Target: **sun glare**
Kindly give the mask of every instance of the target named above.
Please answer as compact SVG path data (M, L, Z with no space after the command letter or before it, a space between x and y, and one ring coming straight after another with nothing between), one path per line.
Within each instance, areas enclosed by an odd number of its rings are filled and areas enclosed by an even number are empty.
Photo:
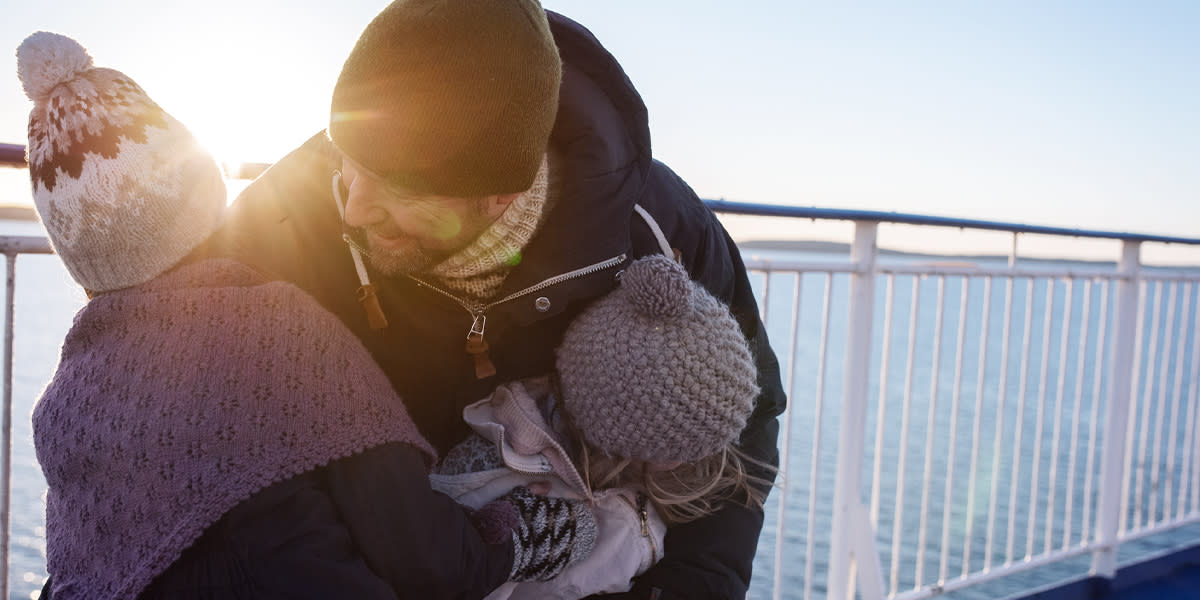
M255 177L260 171L247 165L275 162L326 126L329 120L329 104L340 63L335 58L319 65L304 61L284 62L277 55L278 46L251 39L228 44L216 43L207 45L203 52L176 46L174 41L152 56L128 53L120 47L111 59L114 66L125 68L160 106L186 126L198 140L223 166L230 177Z
M201 144L217 161L225 174L230 204L242 190L269 165L275 162L323 128L328 117L327 98L328 92L315 90L307 94L319 98L314 101L300 101L273 111L256 110L250 100L238 99L236 93L214 86L215 93L197 94L184 83L165 78L156 84L151 94L160 105L188 128Z

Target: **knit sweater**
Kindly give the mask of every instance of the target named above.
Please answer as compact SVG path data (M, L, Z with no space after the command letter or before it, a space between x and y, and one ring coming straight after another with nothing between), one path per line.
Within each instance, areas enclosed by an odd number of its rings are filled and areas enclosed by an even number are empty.
M433 451L417 431L387 379L358 340L339 321L291 283L266 283L252 270L228 260L212 260L174 270L140 286L101 295L82 308L64 342L58 369L33 411L34 444L47 481L47 565L56 599L133 598L229 509L268 485L387 442L403 441L422 449L432 465Z

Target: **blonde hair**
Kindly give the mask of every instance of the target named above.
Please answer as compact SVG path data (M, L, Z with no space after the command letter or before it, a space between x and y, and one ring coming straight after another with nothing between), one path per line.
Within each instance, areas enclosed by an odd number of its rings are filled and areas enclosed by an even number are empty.
M581 445L580 463L585 481L592 490L620 487L631 487L644 491L667 526L692 521L716 512L725 501L735 501L747 507L761 509L769 489L774 485L770 478L779 471L773 466L749 456L734 444L730 443L714 455L669 469L653 470L630 458L611 456L583 441ZM761 471L762 475L751 474L748 470L751 466Z

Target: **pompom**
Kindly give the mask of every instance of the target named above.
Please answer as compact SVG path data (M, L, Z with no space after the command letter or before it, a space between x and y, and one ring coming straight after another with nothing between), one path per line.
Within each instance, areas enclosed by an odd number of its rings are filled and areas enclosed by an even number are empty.
M18 76L28 97L35 102L45 101L56 86L72 80L80 73L93 67L93 59L79 43L68 37L51 32L39 31L27 37L17 49L18 65Z
M636 309L648 315L658 317L670 317L679 315L689 307L693 284L682 265L662 255L651 255L633 262L625 271L620 284L628 291L630 301Z

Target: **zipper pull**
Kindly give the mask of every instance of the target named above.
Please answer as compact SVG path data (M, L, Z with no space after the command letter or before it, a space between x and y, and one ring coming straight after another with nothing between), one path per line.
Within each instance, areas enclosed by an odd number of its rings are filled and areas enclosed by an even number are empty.
M638 504L638 509L641 525L641 534L649 539L650 533L648 523L647 497L640 493L637 494Z
M477 379L484 379L496 375L497 371L488 354L488 345L484 337L486 322L486 314L476 314L468 334L465 349L468 354L472 355L475 365L475 371Z

